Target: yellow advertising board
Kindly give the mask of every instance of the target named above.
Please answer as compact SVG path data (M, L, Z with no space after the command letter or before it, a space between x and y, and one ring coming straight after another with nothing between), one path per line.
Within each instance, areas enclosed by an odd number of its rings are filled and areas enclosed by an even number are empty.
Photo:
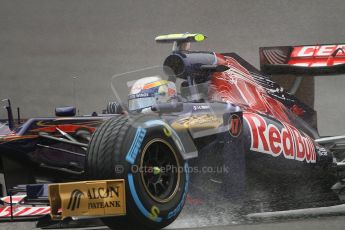
M66 183L54 184L49 185L48 189L49 191L49 200L51 208L51 213L52 219L63 219L67 217L87 217L118 216L126 214L126 210L125 181L121 179L117 180L106 180L86 181Z

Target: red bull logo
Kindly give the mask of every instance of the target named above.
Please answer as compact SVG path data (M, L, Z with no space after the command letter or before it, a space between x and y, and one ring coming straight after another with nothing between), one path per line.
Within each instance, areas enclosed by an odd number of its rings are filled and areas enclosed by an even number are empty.
M251 150L271 155L275 157L282 155L287 159L295 160L300 161L304 161L308 163L316 163L316 154L313 140L308 136L294 127L286 123L282 122L280 128L273 124L267 124L265 119L261 116L257 114L251 113L245 113L243 116L249 127L251 134Z

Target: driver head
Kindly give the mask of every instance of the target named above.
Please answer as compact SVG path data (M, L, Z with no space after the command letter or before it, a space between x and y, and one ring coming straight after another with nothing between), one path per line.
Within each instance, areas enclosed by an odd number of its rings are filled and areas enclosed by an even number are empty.
M157 76L153 76L151 77L147 77L137 80L133 85L130 91L128 99L128 105L129 111L134 111L147 112L151 111L151 106L162 103L168 103L177 97L176 85L172 81L163 80Z

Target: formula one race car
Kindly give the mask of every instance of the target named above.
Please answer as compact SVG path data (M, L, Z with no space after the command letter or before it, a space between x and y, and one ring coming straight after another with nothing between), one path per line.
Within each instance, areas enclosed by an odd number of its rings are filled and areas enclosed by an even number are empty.
M113 76L112 86L117 102L110 103L104 115L75 116L75 107L56 108L56 117L27 119L22 123L18 117L18 124L14 121L10 102L7 108L9 120L0 127L0 172L2 203L0 210L0 221L39 219L41 224L49 218L54 221L83 218L101 218L106 225L112 228L132 229L136 226L146 229L157 229L165 227L174 221L181 211L187 198L187 190L194 183L205 184L210 179L221 186L217 195L244 205L261 185L269 191L278 187L272 194L283 192L296 194L296 185L303 185L309 193L318 192L317 187L324 187L344 198L344 144L339 143L345 136L331 137L320 137L316 128L316 113L308 103L313 95L305 95L305 103L293 96L300 87L303 76L345 73L344 45L329 45L282 47L268 47L260 49L261 72L234 53L195 52L190 50L190 43L205 41L205 35L184 33L157 36L156 43L173 43L173 52L164 60L163 67L153 67ZM279 75L277 79L284 84L292 83L289 92L270 79L269 74ZM209 170L206 166L225 166L222 172ZM280 76L281 74L298 75L298 77Z

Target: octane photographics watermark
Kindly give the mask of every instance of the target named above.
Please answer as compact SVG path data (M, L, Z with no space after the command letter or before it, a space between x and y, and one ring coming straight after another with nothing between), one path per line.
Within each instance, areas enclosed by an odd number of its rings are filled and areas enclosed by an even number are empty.
M155 175L157 175L167 173L183 173L183 172L195 174L211 174L215 173L220 174L224 173L225 174L230 173L230 167L226 166L227 165L217 166L201 166L203 167L195 166L191 167L191 166L186 167L186 168L181 166L179 167L171 165L166 166L164 167L154 166L146 167L148 166L143 167L136 165L131 165L130 171L133 173L151 173ZM121 165L115 165L115 172L116 174L120 174L124 172L124 167Z

